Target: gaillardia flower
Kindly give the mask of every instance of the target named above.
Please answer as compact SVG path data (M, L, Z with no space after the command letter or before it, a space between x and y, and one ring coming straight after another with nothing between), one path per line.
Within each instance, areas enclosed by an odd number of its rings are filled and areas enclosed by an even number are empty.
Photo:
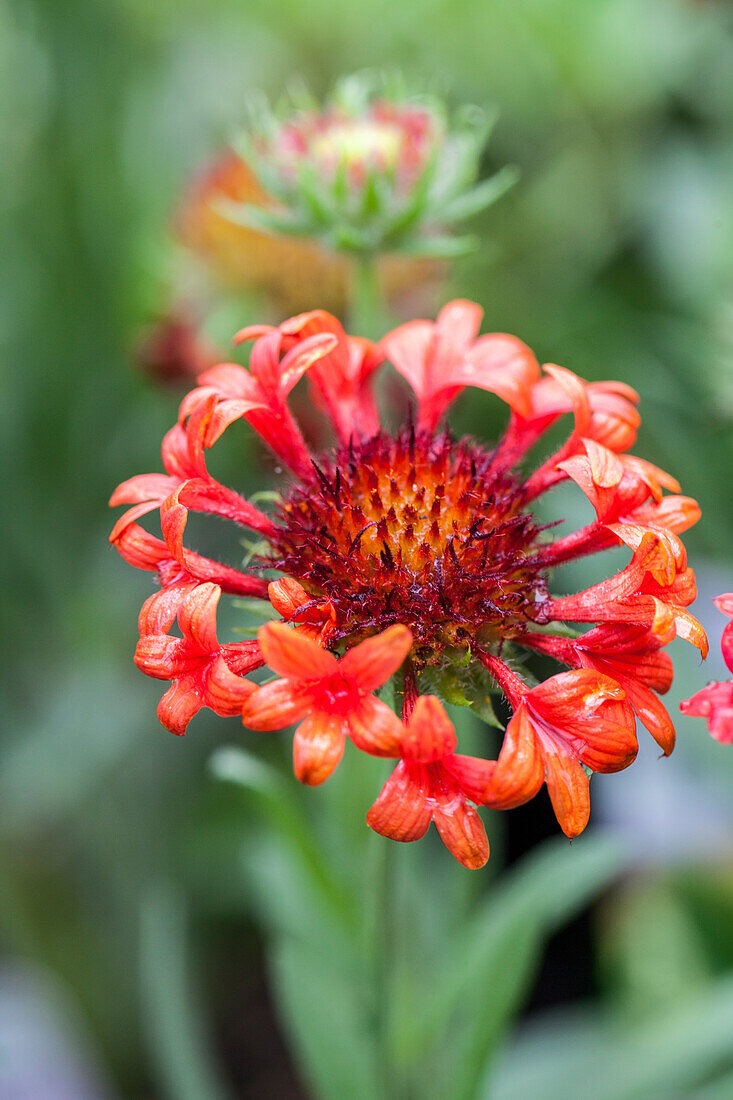
M443 104L435 99L408 97L402 87L365 73L339 81L327 103L321 105L306 95L275 113L263 102L251 105L249 126L235 144L250 177L250 195L220 203L222 212L249 229L285 237L297 237L317 241L329 251L373 255L398 252L431 257L452 256L475 246L473 238L454 236L453 227L493 203L515 180L515 170L506 168L478 184L479 162L492 123L479 108L465 108L451 120Z
M664 647L678 635L707 653L706 635L688 609L697 591L679 534L699 519L699 508L668 474L630 453L639 423L634 390L617 382L588 383L562 367L540 364L522 341L506 334L478 335L483 311L470 301L453 301L434 322L412 320L377 343L346 334L336 319L321 310L292 317L277 328L253 325L236 335L236 344L253 342L248 368L229 363L206 370L182 403L179 422L163 440L164 474L139 475L120 485L111 502L130 505L110 538L129 563L156 573L162 589L147 600L139 619L138 668L171 684L158 711L163 724L179 735L202 705L222 715L240 714L250 729L273 730L296 724L294 761L297 777L308 785L322 783L337 766L348 743L369 755L394 759L397 766L366 817L374 830L401 841L418 839L433 821L452 854L469 868L484 864L489 846L476 806L507 810L528 801L546 784L560 827L573 838L589 821L589 774L623 770L637 755L636 716L668 755L674 746L674 728L658 696L669 688L673 669ZM210 476L204 457L228 425L244 418L289 472L277 503L264 512ZM259 550L241 570L206 558L186 546L189 512L213 513L255 533ZM504 437L489 446L451 434L442 418L466 386L495 395L509 407ZM461 755L444 702L466 704L495 724L491 696L503 696L511 714L497 760ZM256 641L221 643L216 636L216 608L222 593L259 598L274 620L261 627ZM579 530L553 537L554 525L540 522L534 504L561 481L573 482L589 501L597 517ZM616 574L574 594L554 591L552 567L621 545L630 559ZM374 395L374 375L389 361L415 394L414 412L396 431L385 427ZM314 408L327 419L334 446L315 455L287 406L289 392L306 377ZM568 415L569 433L557 452L535 464L531 453L548 428ZM559 671L538 685L523 669L536 652L557 661ZM157 509L163 538L145 531L136 521ZM267 665L276 678L256 683L247 676ZM390 680L401 705L400 717L388 706ZM176 618L182 638L170 634Z

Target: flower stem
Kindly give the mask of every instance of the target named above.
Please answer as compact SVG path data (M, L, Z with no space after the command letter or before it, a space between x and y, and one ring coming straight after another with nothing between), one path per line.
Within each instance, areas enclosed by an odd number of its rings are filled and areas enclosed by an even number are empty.
M358 255L353 259L351 272L349 302L349 325L352 333L375 340L381 333L384 315L384 306L379 285L378 258L377 254Z
M383 837L377 837L379 850L374 865L372 911L373 982L374 986L376 1042L385 1096L398 1097L395 1067L393 1063L390 1032L391 999L391 958L394 946L393 908L391 894L393 887L394 859L393 842Z

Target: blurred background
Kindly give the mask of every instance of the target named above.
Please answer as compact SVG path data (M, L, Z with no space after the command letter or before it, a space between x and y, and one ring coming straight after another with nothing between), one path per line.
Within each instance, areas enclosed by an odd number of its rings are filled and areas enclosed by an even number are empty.
M701 588L695 611L710 633L711 656L703 669L695 649L674 643L677 678L668 700L670 711L707 681L726 677L718 646L724 620L709 599L733 588L733 10L726 0L402 0L341 4L327 0L0 0L0 238L4 270L0 333L3 385L4 726L0 755L0 1100L201 1099L318 1096L306 1055L290 1053L286 962L268 963L267 923L291 903L281 880L257 877L270 843L258 800L213 776L206 764L216 747L246 740L238 723L201 712L183 743L166 733L154 718L160 688L133 668L137 610L150 589L150 576L131 571L108 545L110 491L125 477L159 467L159 440L173 421L185 381L163 380L140 349L148 325L182 301L200 307L209 340L223 349L236 327L279 315L267 299L217 280L175 240L171 225L186 186L242 123L244 95L260 88L275 98L293 76L303 76L320 95L339 74L367 66L395 66L442 93L451 105L478 102L500 112L483 169L518 165L520 182L473 226L485 243L451 269L442 296L470 296L486 307L485 329L517 333L545 361L559 362L588 379L623 379L641 392L643 425L636 451L674 474L703 507L703 521L684 538ZM636 765L620 775L595 778L592 829L626 838L630 861L604 890L552 923L496 1036L477 1095L502 1100L530 1095L723 1100L733 1093L733 752L709 739L702 721L678 718L678 750L665 762L647 737ZM492 873L467 877L480 901L523 856L558 830L543 796L492 823ZM271 475L241 434L214 474L247 493ZM460 427L489 438L501 429L489 402L458 407ZM284 768L283 809L269 804L268 818L314 812ZM287 757L286 738L249 734L247 743L277 769ZM444 852L426 846L431 876L465 893Z

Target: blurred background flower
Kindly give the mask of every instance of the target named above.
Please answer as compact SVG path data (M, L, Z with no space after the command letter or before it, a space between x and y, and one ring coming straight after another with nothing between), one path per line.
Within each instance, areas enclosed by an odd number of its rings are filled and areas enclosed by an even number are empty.
M485 305L487 330L515 332L545 359L561 362L587 379L621 378L643 394L639 452L680 478L704 515L687 540L702 594L694 609L710 635L712 655L704 666L678 642L669 712L709 681L727 678L718 644L724 621L710 600L731 588L733 366L732 48L729 4L688 0L556 0L366 3L166 0L0 0L0 232L6 276L0 319L5 386L2 410L5 504L5 731L0 749L0 927L3 947L0 1096L53 1097L65 1069L71 1095L192 1098L328 1095L343 1095L339 1051L362 1035L339 983L342 955L311 963L298 949L319 877L299 879L286 855L273 858L273 830L308 848L308 804L272 797L286 744L265 733L257 750L273 771L255 772L231 754L216 756L216 778L205 778L208 757L237 735L203 716L183 745L157 727L155 683L143 681L128 661L137 636L133 608L150 592L144 576L125 571L106 544L108 491L131 470L153 469L176 402L132 364L137 332L178 301L200 305L204 340L224 349L232 331L261 316L262 293L233 278L211 289L212 265L171 240L171 219L200 165L216 160L243 122L245 97L260 89L274 100L296 72L322 97L343 71L399 63L409 80L429 73L448 102L496 105L500 117L481 165L482 178L515 163L522 181L470 225L483 247L454 264L442 297L460 293ZM437 955L454 933L440 899L487 895L493 915L462 933L465 955L440 1003L462 1011L461 1046L445 1046L443 1072L427 1081L424 1095L443 1095L457 1062L472 1066L474 1094L502 1100L540 1088L549 1099L582 1088L590 1098L728 1097L733 1089L730 887L733 759L697 719L679 716L676 753L659 763L650 744L621 776L594 778L594 828L625 835L636 869L589 911L588 900L619 868L599 835L562 845L522 872L510 866L555 828L548 802L511 812L504 835L492 835L493 861L511 869L468 884L431 849L402 848L401 952ZM315 1079L309 1046L284 1053L293 1018L309 1012L325 1037L338 1033L327 1076ZM261 454L234 436L214 473L246 494L262 482ZM489 438L503 427L492 403L461 400L461 429ZM401 1032L398 1063L430 1048L436 1031L417 1034ZM279 932L271 975L264 978L262 912ZM398 1021L437 987L432 973L425 988L394 1003ZM332 865L347 876L356 835L340 837ZM345 817L335 776L330 835ZM409 889L429 869L432 885L427 900ZM507 1037L505 1023L522 1003L525 1020ZM513 962L520 938L532 955L523 968ZM567 590L594 580L576 566ZM554 507L575 520L573 493ZM271 319L282 320L285 299L272 296ZM313 1004L332 1006L328 1019L312 1012Z

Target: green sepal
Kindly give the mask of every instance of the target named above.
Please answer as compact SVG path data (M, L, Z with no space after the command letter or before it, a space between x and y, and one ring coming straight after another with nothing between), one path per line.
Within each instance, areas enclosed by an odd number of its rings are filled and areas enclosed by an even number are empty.
M277 213L252 204L242 203L221 199L212 204L214 210L234 224L258 232L277 237L294 235L299 236L308 236L312 234L313 227L310 221L287 211Z
M495 712L491 696L500 694L500 689L489 673L472 656L470 649L454 651L447 662L439 668L430 668L424 671L420 678L420 692L435 694L444 702L455 706L470 707L480 719L490 725L500 729L504 728Z
M394 250L400 254L417 258L451 259L464 256L476 250L480 244L480 239L474 235L450 236L442 235L411 238Z
M456 197L443 208L442 215L446 222L451 223L472 217L489 207L511 188L519 178L519 170L514 166L506 166L492 176Z
M505 728L503 723L496 714L494 706L493 698L491 694L485 694L474 699L471 703L471 707L474 712L483 722L495 728L503 730Z
M232 606L239 610L255 615L264 621L274 620L280 617L273 607L265 600L259 600L252 598L234 598L232 601Z

